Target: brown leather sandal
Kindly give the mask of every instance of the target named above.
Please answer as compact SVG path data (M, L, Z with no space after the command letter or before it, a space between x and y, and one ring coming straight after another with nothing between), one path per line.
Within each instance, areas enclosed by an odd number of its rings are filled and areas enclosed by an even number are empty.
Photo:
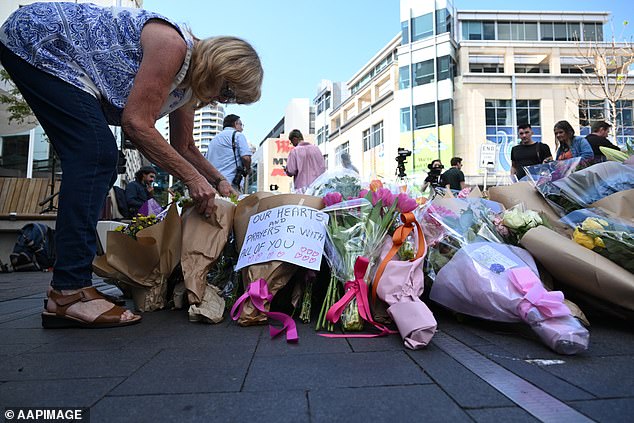
M49 291L48 300L54 302L56 306L56 312L50 312L46 310L42 313L42 326L45 328L67 328L71 327L88 328L102 328L133 325L139 323L142 317L138 315L131 319L122 321L121 316L127 309L113 304L112 308L100 315L92 321L87 321L77 317L71 316L66 314L67 309L74 304L81 302L87 302L99 299L109 300L94 287L86 287L74 294L68 295L64 295L57 291Z

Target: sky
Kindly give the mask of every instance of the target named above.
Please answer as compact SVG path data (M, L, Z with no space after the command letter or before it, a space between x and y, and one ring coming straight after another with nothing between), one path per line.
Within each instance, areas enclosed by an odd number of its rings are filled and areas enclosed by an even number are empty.
M207 0L144 0L143 8L160 13L178 22L187 24L198 38L220 35L233 35L244 39L252 44L260 56L265 71L261 99L252 105L228 105L225 112L238 114L245 125L244 133L251 144L258 145L283 116L289 101L294 98L307 98L312 102L316 95L319 82L324 79L346 82L400 31L399 0L233 0L229 1ZM457 10L511 10L612 11L612 25L606 26L606 38L610 36L612 26L617 39L631 39L634 32L634 15L627 6L631 2L623 0L533 0L529 2L512 0L453 0ZM623 22L631 19L632 23L624 27Z

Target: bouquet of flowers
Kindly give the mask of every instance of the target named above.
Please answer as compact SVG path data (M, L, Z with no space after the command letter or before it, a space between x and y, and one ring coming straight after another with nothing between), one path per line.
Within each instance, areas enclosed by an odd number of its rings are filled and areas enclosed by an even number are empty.
M526 210L521 204L508 209L493 217L493 223L500 236L504 239L505 243L513 245L519 245L520 240L527 231L537 226L545 224L545 220L538 212L531 210Z
M306 190L305 194L319 197L323 197L327 194L332 193L339 193L343 199L348 199L357 198L361 189L361 184L358 173L348 169L342 168L326 172L318 177Z
M148 216L138 214L137 216L132 218L132 222L127 225L122 225L115 228L115 232L120 232L127 235L133 237L131 238L137 239L137 234L138 232L159 222L159 220L156 215L152 214Z
M576 243L596 252L606 258L617 264L629 272L634 273L634 228L623 221L613 218L603 216L599 210L591 209L584 209L570 213L561 220L575 229L572 238Z
M429 274L434 279L429 298L454 311L485 319L504 322L523 321L528 322L541 340L557 352L564 354L573 354L587 349L589 334L571 314L561 292L547 292L538 277L536 265L530 254L521 248L503 244L503 240L499 235L491 218L496 209L495 205L485 200L465 202L461 200L438 200L446 206L440 214L437 207L427 209L428 216L443 227L445 235L431 250L428 258L431 268Z
M326 255L330 262L333 274L317 325L317 329L324 327L330 330L333 326L326 323L324 312L330 310L337 297L336 281L343 283L354 280L354 267L358 257L365 256L371 263L376 260L386 236L394 226L400 213L411 211L417 207L417 202L404 193L394 195L378 181L373 181L370 185L370 190L361 190L357 199L343 201L343 196L338 192L327 193L323 201L328 207L323 211L332 215L328 225L328 231L329 241L326 246ZM363 330L363 324L356 301L352 298L342 315L342 326L346 331Z

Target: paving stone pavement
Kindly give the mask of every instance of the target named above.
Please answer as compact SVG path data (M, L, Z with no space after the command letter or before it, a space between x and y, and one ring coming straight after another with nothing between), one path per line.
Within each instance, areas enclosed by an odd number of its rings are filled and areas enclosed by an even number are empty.
M40 312L50 273L0 273L0 409L7 407L90 407L90 422L242 422L252 420L260 422L421 422L539 422L526 408L532 394L517 402L462 364L452 349L431 343L427 348L415 351L406 349L398 335L369 339L332 339L319 336L312 325L298 323L299 343L287 344L282 336L271 340L266 326L242 327L227 319L216 326L189 322L185 311L166 310L144 314L142 324L123 328L92 330L73 329L49 330L41 329ZM592 320L590 350L577 356L558 356L520 327L469 320L461 323L443 310L435 310L440 336L467 349L496 368L525 380L538 392L553 397L558 406L571 410L580 420L557 418L558 409L551 410L555 421L631 422L634 415L634 331L631 324L605 319ZM95 285L109 293L116 289L96 278Z

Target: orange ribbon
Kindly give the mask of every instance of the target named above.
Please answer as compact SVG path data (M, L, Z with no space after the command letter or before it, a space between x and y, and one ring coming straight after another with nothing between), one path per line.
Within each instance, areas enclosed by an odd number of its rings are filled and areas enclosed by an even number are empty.
M401 213L401 221L404 223L396 229L392 237L393 245L378 267L374 278L374 282L372 286L372 297L373 303L376 302L376 294L379 281L388 263L394 256L416 226L418 237L418 249L415 257L408 261L412 262L424 256L426 249L426 242L420 224L416 219L412 212Z

